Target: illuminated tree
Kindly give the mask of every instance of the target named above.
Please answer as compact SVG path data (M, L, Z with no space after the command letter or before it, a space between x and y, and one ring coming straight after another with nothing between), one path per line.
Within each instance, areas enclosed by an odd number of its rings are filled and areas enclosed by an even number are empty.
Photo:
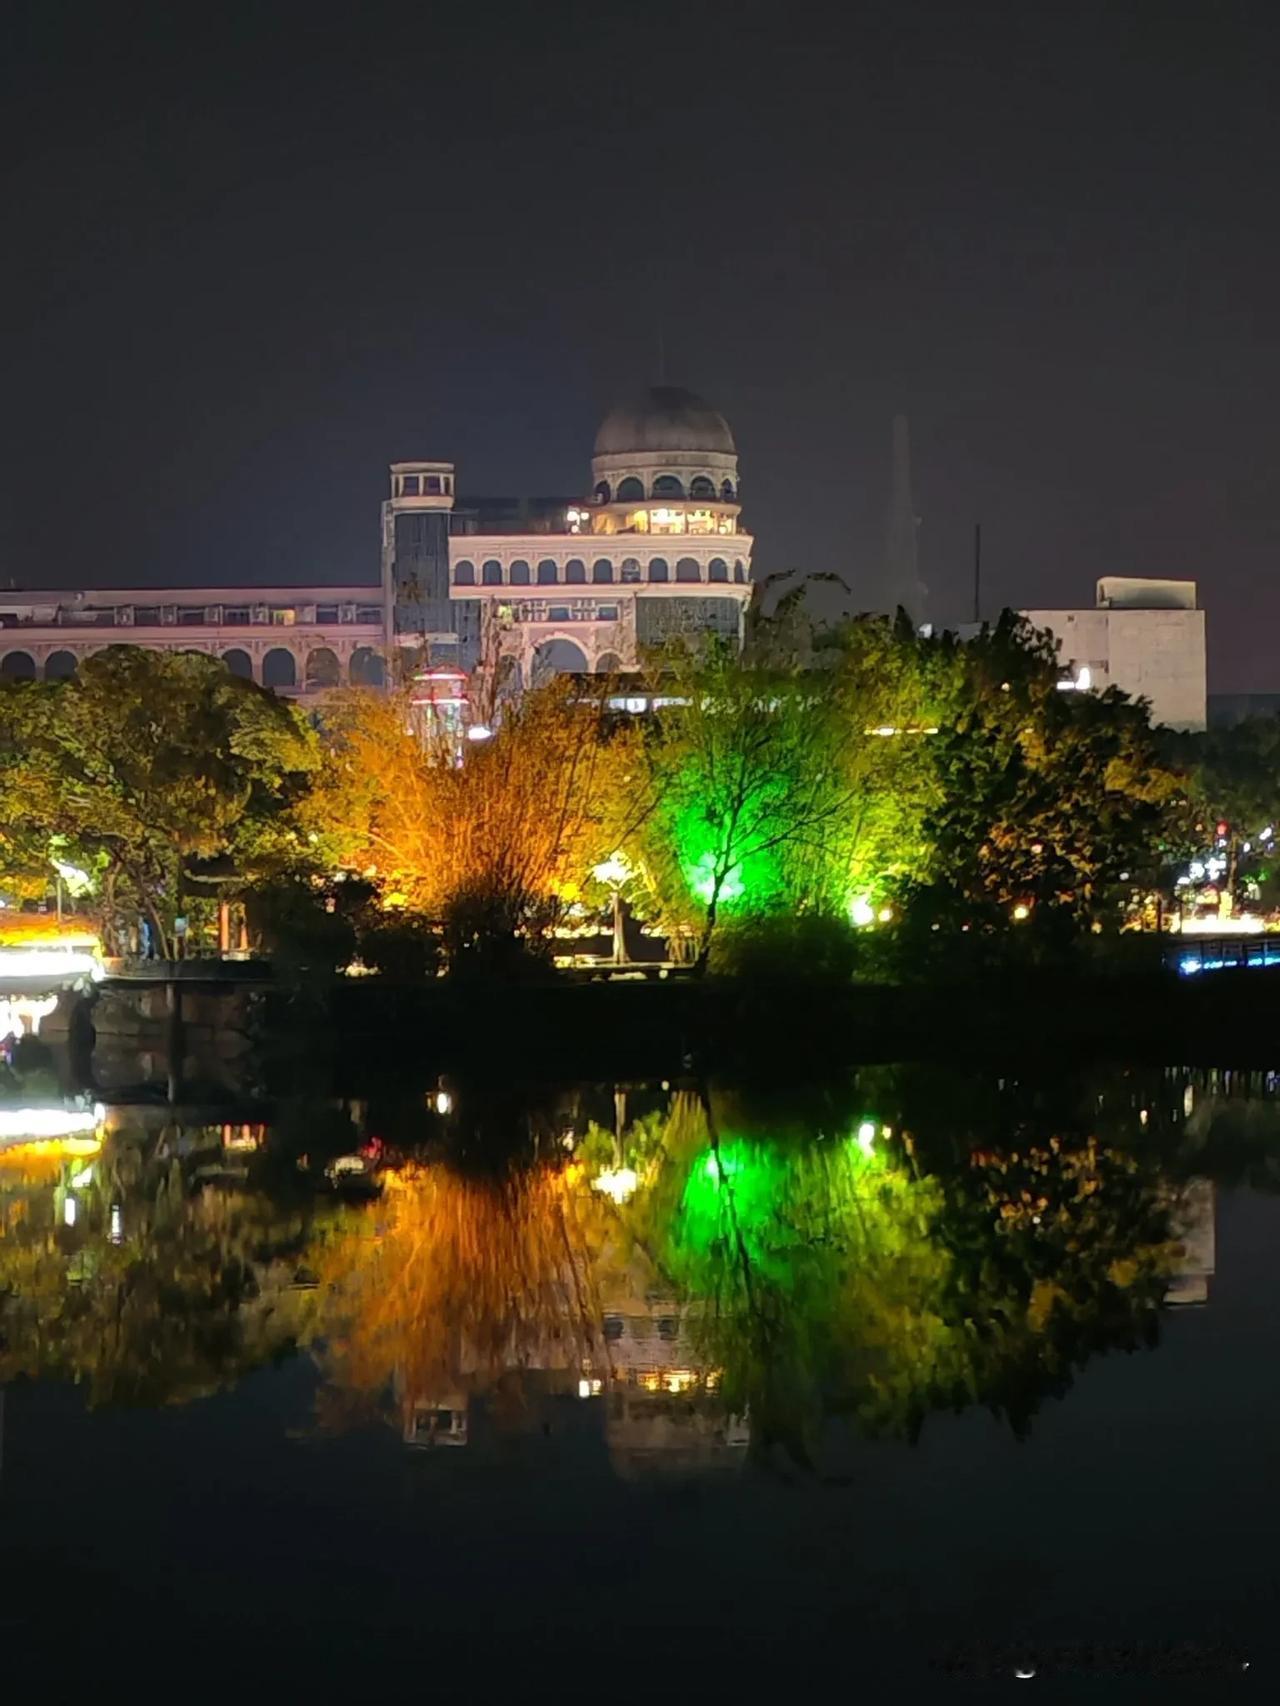
M638 762L633 734L610 727L602 698L585 698L580 686L557 679L507 709L493 738L470 747L461 766L423 737L405 698L351 694L329 709L326 728L333 747L323 780L307 809L314 832L339 861L371 877L387 905L403 905L449 925L455 966L484 943L534 941L563 906L577 899L593 868L622 841L645 804L632 776Z
M1151 871L1180 786L1178 778L1159 764L1145 706L1112 689L1100 694L1061 691L1052 642L1007 612L994 629L955 651L955 683L929 751L937 770L938 791L923 823L930 850L925 881L914 885L917 908L945 920L1003 926L1016 917L1064 935L1111 919L1116 885Z
M12 710L0 769L0 837L32 846L57 840L70 862L101 873L100 912L110 934L123 914L140 910L150 920L161 955L173 951L175 917L189 905L191 877L201 862L221 858L245 880L304 855L293 814L319 759L315 733L296 709L202 654L111 647L85 660L73 678L5 697Z
M851 802L851 789L830 764L834 736L829 701L818 684L796 674L778 674L742 665L726 646L698 651L674 650L665 657L671 698L646 748L650 809L644 816L630 852L634 866L643 873L658 912L673 932L685 927L696 934L696 968L705 969L721 913L766 911L807 896L814 867L821 869Z

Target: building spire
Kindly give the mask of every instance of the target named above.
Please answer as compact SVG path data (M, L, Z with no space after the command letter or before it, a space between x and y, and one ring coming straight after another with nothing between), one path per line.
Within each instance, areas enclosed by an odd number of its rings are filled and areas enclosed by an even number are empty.
M892 476L882 580L883 607L890 616L901 606L917 625L923 618L925 589L919 579L917 540L919 521L915 511L911 482L909 425L905 415L898 414L893 423Z

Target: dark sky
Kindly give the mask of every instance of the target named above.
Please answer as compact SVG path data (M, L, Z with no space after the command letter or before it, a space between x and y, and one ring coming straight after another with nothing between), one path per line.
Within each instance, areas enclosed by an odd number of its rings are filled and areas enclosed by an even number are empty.
M608 402L655 379L657 324L665 328L668 380L704 391L736 429L759 568L865 569L881 552L893 413L911 417L923 573L940 620L966 614L973 520L982 519L990 604L1086 604L1098 573L1191 575L1208 609L1213 688L1280 688L1276 395L1280 394L1280 107L1271 101L1279 36L1269 3L968 4L955 0L833 5L559 4L378 7L9 2L0 25L0 578L36 585L374 578L385 463L400 456L448 456L471 492L585 492L593 429Z

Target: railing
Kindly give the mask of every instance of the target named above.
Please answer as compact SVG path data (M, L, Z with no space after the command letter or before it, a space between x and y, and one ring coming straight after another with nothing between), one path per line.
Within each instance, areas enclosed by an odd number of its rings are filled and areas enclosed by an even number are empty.
M1261 935L1250 937L1233 936L1184 938L1176 937L1166 952L1168 958L1182 975L1189 976L1226 969L1241 969L1271 966L1280 967L1280 935L1272 936Z

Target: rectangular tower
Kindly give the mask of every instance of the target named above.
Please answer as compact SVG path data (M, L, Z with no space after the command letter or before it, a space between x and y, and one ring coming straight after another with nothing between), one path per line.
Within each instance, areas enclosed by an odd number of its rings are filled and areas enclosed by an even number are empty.
M416 461L391 464L391 494L382 507L382 578L388 659L405 647L419 653L422 663L472 668L478 635L478 613L464 601L450 599L449 541L450 519L455 499L454 468L450 462Z

